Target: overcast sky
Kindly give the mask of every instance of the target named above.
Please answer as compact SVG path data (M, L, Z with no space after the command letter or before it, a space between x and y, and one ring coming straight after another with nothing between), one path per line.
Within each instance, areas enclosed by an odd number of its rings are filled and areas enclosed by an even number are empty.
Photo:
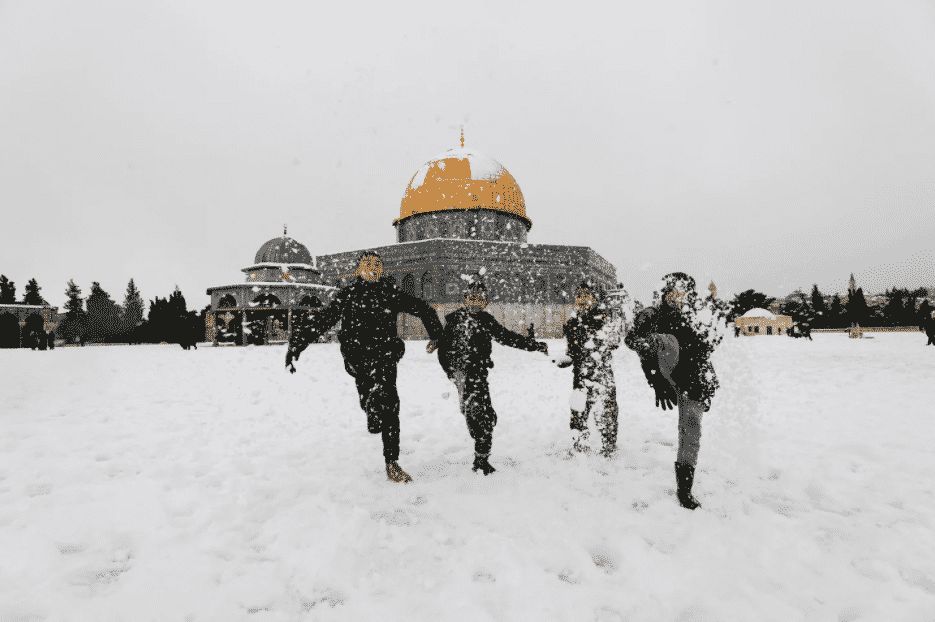
M81 2L0 1L0 271L16 282L19 298L28 279L37 278L47 301L63 306L67 279L74 279L86 294L96 280L120 303L131 276L147 301L181 287L191 309L205 306L209 286L240 282L257 249L289 224L289 233L317 255L393 243L400 200L411 177L426 160L457 145L463 124L467 145L499 160L519 182L533 226L528 242L590 246L616 266L618 277L636 297L645 300L663 273L682 269L704 285L712 278L724 298L751 287L776 296L817 283L824 292L845 291L851 271L868 294L893 286L935 286L935 2L605 2L355 3L104 0Z

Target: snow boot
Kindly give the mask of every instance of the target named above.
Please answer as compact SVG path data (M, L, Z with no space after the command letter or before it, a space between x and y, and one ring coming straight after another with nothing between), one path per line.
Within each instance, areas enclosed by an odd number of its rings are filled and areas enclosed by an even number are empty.
M485 476L496 471L496 470L493 466L489 464L488 457L489 454L476 454L473 465L472 471L476 472L479 468Z
M691 491L693 485L694 471L695 469L693 465L676 462L675 467L677 482L677 495L680 505L687 509L693 510L698 507L701 507L699 502L692 496Z
M605 443L600 453L601 456L608 459L612 459L616 457L618 453L617 444Z
M589 436L589 430L585 429L583 430L577 430L573 435L574 442L571 451L589 453L591 448L586 444Z
M411 482L412 478L400 467L396 461L386 462L386 471L388 479L394 482L401 483Z

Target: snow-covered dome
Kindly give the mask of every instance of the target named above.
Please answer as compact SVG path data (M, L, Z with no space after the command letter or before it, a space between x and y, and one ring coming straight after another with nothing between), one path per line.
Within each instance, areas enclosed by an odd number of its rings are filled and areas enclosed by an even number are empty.
M474 149L461 147L447 151L426 162L414 175L408 185L401 201L400 216L394 223L414 215L430 212L484 208L508 213L523 219L530 228L531 223L526 215L524 198L516 180L498 161Z
M313 264L312 256L306 246L287 236L283 235L282 237L275 238L264 243L257 252L255 258L254 264Z
M760 308L754 308L745 313L740 317L747 318L758 317L771 318L775 318L776 316L768 310Z

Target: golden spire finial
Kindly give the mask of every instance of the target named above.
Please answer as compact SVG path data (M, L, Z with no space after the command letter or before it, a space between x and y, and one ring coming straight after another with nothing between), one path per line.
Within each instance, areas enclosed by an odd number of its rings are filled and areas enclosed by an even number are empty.
M461 139L460 137L461 144L461 148L465 147L464 146L464 137L463 126L461 126Z

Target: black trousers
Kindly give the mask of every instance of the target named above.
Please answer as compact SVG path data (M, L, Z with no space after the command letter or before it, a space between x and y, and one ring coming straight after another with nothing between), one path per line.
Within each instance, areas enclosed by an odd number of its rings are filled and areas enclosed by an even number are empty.
M488 378L486 369L474 370L469 369L465 371L456 371L452 373L451 380L458 389L460 409L466 420L470 436L475 441L475 453L486 456L491 452L492 444L492 433L497 421L497 416L493 408L490 396Z
M928 341L926 345L935 345L935 331L931 332L927 332Z
M618 406L616 398L616 387L613 372L610 367L600 367L587 374L576 368L573 377L573 390L585 390L587 394L584 412L571 409L570 428L574 430L586 430L589 416L593 413L596 426L602 437L602 441L606 447L612 447L616 444L618 432Z
M355 379L361 408L367 415L368 432L375 434L382 434L384 460L389 462L398 460L399 452L400 423L399 419L400 403L396 385L397 379L397 365L402 356L397 345L392 350L385 348L368 350L365 355L356 355L344 352L346 371Z

